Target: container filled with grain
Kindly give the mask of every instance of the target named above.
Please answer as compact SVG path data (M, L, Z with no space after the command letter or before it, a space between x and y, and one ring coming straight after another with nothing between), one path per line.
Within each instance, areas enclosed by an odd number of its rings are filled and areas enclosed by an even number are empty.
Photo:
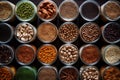
M7 65L11 63L12 63L12 62L14 58L14 51L12 47L6 44L1 44L0 47L0 65Z
M105 2L101 7L101 14L104 19L110 21L118 21L116 20L120 19L120 2L116 0L112 0Z
M107 63L109 65L119 65L120 63L120 47L116 45L108 45L102 48L102 57L105 63Z
M0 23L0 43L7 43L11 41L13 37L14 31L12 26L7 23Z
M83 45L80 49L79 52L80 58L83 63L87 65L94 65L98 63L101 57L100 51L98 47L96 45L92 44L85 44L87 45Z
M38 72L38 76L37 80L58 80L58 76L57 69L55 67L51 66L43 66L39 68Z
M96 23L92 22L89 22L85 23L81 28L80 26L80 31L79 31L81 39L86 43L94 43L98 41L101 35L101 31L99 27Z
M54 41L55 41L55 40L57 37L58 32L57 28L53 23L49 22L44 22L38 26L37 32L37 36L39 40L45 43L50 43Z
M35 4L29 0L23 0L19 1L16 5L15 10L15 14L18 20L23 21L33 21L35 19L37 11L37 8Z
M87 0L83 2L80 6L79 11L82 18L87 21L95 21L97 18L98 20L98 18L100 14L100 7L98 3L94 0Z
M34 60L36 56L36 51L33 45L25 44L20 45L16 50L15 55L15 57L17 62L21 65L30 65Z
M15 31L15 38L21 43L29 43L35 40L37 32L35 27L31 24L27 22L21 22L23 23L19 23L16 28Z
M59 58L62 63L66 65L72 65L76 63L79 57L78 54L78 50L77 46L76 46L73 44L66 44L62 45L59 49Z
M37 73L35 68L28 66L22 66L18 68L15 76L15 80L36 80L36 77Z
M80 69L80 79L83 80L100 80L100 74L98 68L94 66L82 66Z
M61 68L59 72L59 80L79 80L79 75L78 71L75 67L71 66L65 66Z
M14 76L12 70L11 71L10 67L4 66L0 66L0 80L13 80L14 78Z
M37 7L37 14L40 19L44 21L51 21L55 19L57 15L58 11L58 8L55 2L51 0L44 0L40 2Z
M102 68L101 77L102 75L102 80L119 80L120 78L120 69L118 67L112 66L108 66L104 68Z
M71 43L75 41L78 37L79 33L77 25L72 22L66 22L64 23L60 26L58 31L58 35L61 41L63 41L65 43Z
M57 57L58 53L57 55L57 50L55 46L51 44L46 44L42 45L38 50L37 53L37 57L38 61L44 65L50 65L54 63L56 61Z
M116 43L120 42L120 24L116 22L110 22L106 24L105 24L102 29L102 36L105 42L109 43L113 43L111 44Z
M75 20L78 16L79 15L79 11L77 3L73 0L62 0L64 1L60 4L59 9L59 15L61 18L62 19L65 21L71 21Z
M14 11L15 5L9 1L2 1L4 0L0 1L0 21L3 22L9 21L13 21L15 17Z

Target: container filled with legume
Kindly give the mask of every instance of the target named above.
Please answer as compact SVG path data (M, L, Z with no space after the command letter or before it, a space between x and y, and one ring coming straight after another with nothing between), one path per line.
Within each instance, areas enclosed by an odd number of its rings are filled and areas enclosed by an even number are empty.
M13 27L10 25L6 23L0 23L0 43L7 43L11 41L13 37L14 33Z
M0 21L3 22L9 21L13 21L15 17L14 11L15 5L9 1L0 1Z
M79 52L81 61L85 64L88 65L94 65L98 63L101 57L100 50L99 49L96 45L92 44L88 44L84 45L80 48Z
M39 68L38 73L38 79L36 80L58 80L58 76L57 69L55 67L51 66L43 66Z
M7 65L11 63L13 61L14 57L14 51L12 47L6 44L1 44L0 47L0 65Z
M83 80L100 80L100 74L98 68L94 66L82 66L80 69L80 79Z
M81 39L86 43L94 43L98 41L100 37L101 33L99 26L95 23L93 22L88 22L86 23L81 27L79 32L80 34Z
M64 23L60 26L58 31L58 35L61 41L63 41L65 43L71 43L75 41L76 40L77 40L79 33L77 25L71 22L66 22Z
M33 45L25 44L21 44L23 45L18 46L18 48L17 48L15 53L15 57L17 61L20 65L30 65L34 60L36 56L36 51Z
M51 44L46 44L42 45L38 50L37 53L37 57L38 61L44 65L50 65L54 63L56 61L57 57L58 53L57 55L57 50L55 46Z
M11 71L10 67L5 66L1 66L0 69L0 80L13 80L14 76L12 70Z
M119 65L120 63L120 47L116 45L108 45L102 48L102 57L105 63L107 63L109 65Z
M120 42L120 24L119 24L116 22L110 22L106 24L102 27L102 36L105 42L110 43L116 43Z
M32 67L28 66L22 66L18 68L15 76L15 80L36 80L36 74L37 76L36 72L36 69Z
M37 12L37 9L34 3L28 0L23 0L19 1L16 5L15 10L16 17L19 19L17 20L24 21L30 21L34 20Z
M66 65L72 65L76 63L79 57L78 54L78 50L77 46L76 46L72 44L66 44L62 45L59 49L59 58L62 63Z
M37 14L40 19L44 21L51 21L55 19L57 15L58 11L58 10L57 6L55 2L51 0L44 0L40 2L37 7Z
M77 3L73 0L62 0L64 1L60 4L59 9L59 15L61 18L62 19L65 21L72 21L76 19L79 14L79 11Z
M101 70L102 72L101 71L102 80L120 80L120 69L118 67L112 66L106 66L108 67L101 68Z
M120 2L116 0L110 0L106 2L101 6L101 14L103 19L105 20L112 21L116 21L120 19Z
M37 30L37 36L39 40L45 43L50 43L54 41L57 37L58 32L57 28L53 23L47 22L42 22L44 23L40 24Z
M31 24L27 22L21 22L23 23L19 23L16 28L15 31L15 38L21 43L28 43L34 41L36 37L37 32L35 27Z
M79 80L79 74L77 68L76 68L72 66L65 66L61 68L59 72L59 80Z

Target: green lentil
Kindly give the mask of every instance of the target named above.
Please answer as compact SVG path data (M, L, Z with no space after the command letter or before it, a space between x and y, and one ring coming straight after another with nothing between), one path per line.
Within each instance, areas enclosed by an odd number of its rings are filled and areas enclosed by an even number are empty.
M17 16L21 18L22 19L28 19L32 17L34 13L34 8L30 3L24 2L23 3L19 5L16 12Z

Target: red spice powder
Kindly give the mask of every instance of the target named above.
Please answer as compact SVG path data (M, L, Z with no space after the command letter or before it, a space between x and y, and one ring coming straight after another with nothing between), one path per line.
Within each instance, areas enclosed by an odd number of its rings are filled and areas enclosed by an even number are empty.
M34 59L34 54L35 56L34 50L31 46L27 46L23 45L24 46L20 46L17 50L16 53L16 57L18 61L19 62L25 64L30 64Z
M99 51L97 47L93 45L89 45L91 46L87 46L82 49L81 56L82 61L87 64L91 64L96 62L100 59L100 55Z

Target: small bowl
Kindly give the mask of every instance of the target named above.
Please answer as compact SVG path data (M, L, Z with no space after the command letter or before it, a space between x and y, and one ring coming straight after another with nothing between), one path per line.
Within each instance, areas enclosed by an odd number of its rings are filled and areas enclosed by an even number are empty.
M120 61L116 62L112 64L111 62L110 64L111 60L110 62L108 61L107 60L105 56L106 53L107 55L106 51L110 49L108 48L114 47L119 48L119 52L120 51L120 47L116 45L110 44L112 45L108 45L104 47L103 47L101 51L102 51L102 55L103 61L107 64L112 66L119 65L120 63ZM112 51L114 51L113 49ZM112 55L111 56L112 58Z
M34 59L35 61L36 54L36 50L33 48L34 47L28 44L23 44L19 46L18 46L15 52L15 58L17 62L21 65L31 65L29 64L33 63ZM32 48L30 49L34 52L31 54L34 54L31 61L27 62L29 63L22 62L19 60L17 55L20 54L23 52L21 50L21 53L19 52L18 52L20 48L25 47L25 46L29 48ZM25 57L25 55L23 56ZM27 55L26 57L28 57ZM24 48L24 50L25 50L25 49ZM28 55L29 55L29 54L28 53ZM26 58L24 58L24 59L25 59Z
M0 66L0 76L1 80L13 80L14 79L14 75L10 67L6 66ZM2 70L1 71L1 69L2 69Z
M59 28L58 31L58 35L59 39L65 43L72 43L77 40L79 34L78 27L77 25L72 22L67 22L63 23ZM61 39L60 33L60 29L61 29L65 26L63 25L67 25L70 24L74 25L74 28L76 28L76 34L75 38L74 38L71 40L66 40L62 38ZM66 32L65 30L64 32ZM65 34L64 36L66 36ZM62 33L63 35L63 32ZM67 34L68 34L68 33L67 32ZM70 36L70 35L69 34L69 36Z
M84 45L80 48L79 52L80 58L83 63L87 65L93 65L97 64L100 60L101 56L99 48L95 45L93 44L88 44ZM88 63L82 59L81 54L82 56L82 52L84 48L88 47L91 46L92 46L96 48L98 52L99 52L97 57L98 57L96 61L89 63Z
M10 25L6 23L0 23L0 34L4 35L1 38L5 38L5 36L8 36L8 39L5 40L0 40L0 43L7 43L10 42L12 39L13 38L14 30L13 30L13 27ZM7 34L2 34L6 32ZM9 28L9 30L7 30L7 28ZM7 27L4 29L5 26ZM6 29L6 30L5 29ZM3 32L4 31L4 32ZM7 32L8 32L8 33ZM10 33L9 32L10 32ZM8 34L9 33L9 34ZM10 35L9 35L10 34ZM0 36L1 36L1 35Z
M108 21L116 21L120 19L120 15L115 18L111 19L110 17L106 15L105 11L105 7L109 4L112 3L116 4L116 7L117 5L120 9L120 2L116 0L110 0L106 2L101 6L101 14L104 19ZM112 7L114 7L113 5ZM111 9L110 8L110 10L111 10ZM114 10L114 12L115 12L115 11Z
M58 75L57 70L55 67L51 66L43 66L41 67L40 67L37 74L38 74L38 79L36 80L40 80L39 74L42 69L48 69L46 68L50 69L53 69L55 71L56 75L56 80L58 79ZM43 77L45 77L44 75ZM50 75L49 77L51 77ZM51 72L51 74L52 74L52 73ZM47 74L46 73L46 75L47 75Z
M74 69L77 75L76 74L77 78L76 76L77 79L76 80L79 80L79 73L76 67L72 66L65 66L63 67L59 70L59 80L64 80L60 78L62 77L60 75L63 74L68 76L66 72L65 74L61 72L63 71L63 70L68 68L69 69ZM75 73L70 73L71 75L70 76L74 74ZM75 79L72 79L70 80L74 80Z
M120 38L119 36L119 38L119 39L118 39L114 41L108 41L110 40L106 39L105 34L105 29L110 26L111 27L110 25L114 25L114 27L116 26L118 28L119 26L119 29L118 29L114 28L114 29L119 30L120 32L120 25L118 23L114 22L110 22L106 24L105 24L102 29L102 36L104 41L108 43L112 44L120 42ZM113 32L113 30L110 30L114 33L116 31ZM111 36L111 32L109 35ZM120 35L116 35L118 36ZM110 32L110 31L109 30L109 32ZM119 34L120 34L120 33L119 32ZM108 35L107 34L107 36L108 36Z
M82 77L82 73L87 70L89 69L87 68L94 68L98 73L98 80L100 80L100 74L98 68L95 66L82 66L80 69L80 79L83 80L84 80ZM89 73L88 71L86 74ZM95 80L97 80L96 78Z
M97 42L100 38L101 34L101 31L99 27L96 23L92 22L87 22L81 27L80 28L80 32L79 30L80 36L83 42L88 43L93 43ZM82 33L82 29L86 27L87 26L91 25L89 24L94 24L95 27L95 24L99 32L99 35L96 37L97 38L91 41L88 41L83 38L82 35L83 37ZM88 34L91 34L89 32L88 32ZM93 29L90 30L93 31ZM89 29L89 28L88 27L88 29ZM95 31L95 33L96 33L96 32ZM89 36L89 35L88 35L88 36Z
M63 64L67 65L71 65L75 64L78 60L79 57L78 52L79 54L77 46L73 44L63 44L59 49L59 59ZM65 47L68 46L70 47L71 46L75 48L77 52L77 56L75 61L69 62L65 62L65 61L61 59L61 53L60 52L63 47ZM68 51L68 53L69 53L69 52ZM70 56L69 57L70 59Z
M19 23L16 27L15 32L15 37L18 42L23 43L29 43L35 40L37 32L36 28L31 24L27 22L21 22L23 23ZM19 32L18 34L17 29L21 27L21 25L25 25L24 26L28 25L30 29L31 27L33 32L33 38L32 36L31 40L26 40L28 41L24 40L26 41L20 40L23 38L19 39L18 36L20 36L21 33ZM23 30L25 30L24 28ZM27 32L27 34L28 34L28 33Z
M40 2L37 7L37 14L39 18L43 21L47 21L48 22L54 20L56 17L58 12L58 8L55 2L51 0L44 0ZM54 16L53 14L51 18L47 19L44 18L39 15L40 5L43 5L44 3L48 3L47 2L52 4L55 8L55 12ZM46 5L45 6L46 8ZM42 14L43 14L43 13L42 12Z
M1 22L13 21L14 18L15 18L14 9L15 8L15 5L9 1L0 1L0 4L3 4L3 3L9 5L9 6L11 9L12 11L11 14L8 16L8 18L5 19L0 19ZM1 12L2 10L0 11L0 13L3 13ZM3 9L3 10L5 10Z
M35 17L37 12L37 8L34 3L28 0L23 0L19 1L16 5L15 10L15 14L18 20L21 21L33 21ZM32 16L29 16L29 18L24 19L19 16L17 12L18 8L22 5L20 4L25 4L26 3L31 5L32 8L33 6L33 12ZM25 5L24 8L25 10ZM32 11L31 12L32 14Z
M94 0L87 0L83 2L80 7L79 10L80 13L82 18L87 21L95 21L97 18L98 20L98 18L100 15L100 7L98 3ZM96 6L97 9L98 7L98 14L96 15L92 18L91 19L84 16L84 14L82 12L82 8L87 4L89 4L87 3L92 4ZM89 7L88 6L88 8L89 8ZM88 11L88 13L89 13L89 12Z
M75 20L78 16L79 15L79 11L77 3L73 0L65 0L60 4L59 9L59 16L60 16L62 20L67 21L71 21ZM71 3L75 5L73 6L72 4L71 8L72 6L77 8L76 9L77 12L75 16L70 18L64 17L62 16L60 11L62 6L67 3ZM68 13L67 12L67 10L66 10L67 15L68 14L70 13Z
M43 44L42 46L38 48L37 54L37 58L40 63L47 66L50 65L52 65L57 59L58 53L57 55L57 50L55 46L51 44ZM53 48L54 48L56 55L55 53L55 57L53 61L49 63L48 61L48 63L46 62L41 61L39 57L39 50L40 52L41 48L46 47L49 46ZM44 51L46 51L45 49Z
M32 80L36 80L36 74L37 76L36 72L37 71L33 68L29 66L22 66L18 68L15 76L15 80L26 80L27 79Z
M10 59L6 62L0 62L0 65L9 65L11 62L12 64L12 62L14 58L14 51L12 47L6 44L1 44L0 47L3 47L1 48L5 47L5 50L9 49L10 53L10 57L8 54L9 58ZM5 58L6 55L1 56L0 54L0 56ZM7 52L3 53L6 54L6 53ZM0 49L1 50L2 52L2 49ZM0 53L1 55L1 52Z
M57 27L54 24L50 22L44 22L38 26L38 29L37 29L37 36L39 40L42 41L43 43L50 43L56 40L58 33ZM39 34L39 33L44 33L45 35L44 36L48 36L49 34L46 33L46 32L44 32L44 30L41 30L39 31L39 29L41 29L42 27L44 27L45 31L48 31L46 30L47 27L45 28L45 24L51 25L52 28L51 28L51 31L52 31L53 27L55 29L55 32L56 32L54 38L50 40L46 40L42 38ZM51 36L52 36L50 33ZM41 31L41 32L40 32ZM45 33L46 33L46 34Z

